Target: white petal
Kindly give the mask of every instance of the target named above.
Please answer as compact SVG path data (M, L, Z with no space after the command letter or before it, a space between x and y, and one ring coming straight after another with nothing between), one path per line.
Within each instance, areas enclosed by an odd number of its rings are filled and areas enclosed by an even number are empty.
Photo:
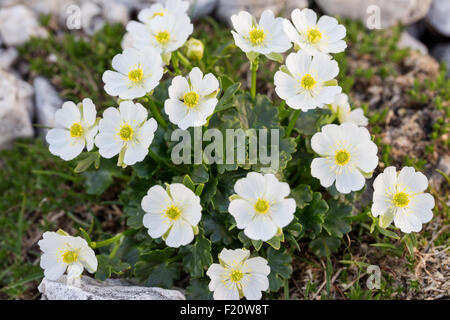
M247 226L244 230L245 235L251 239L258 240L267 241L274 237L277 231L277 227L271 219L262 215L256 215L254 218Z
M142 208L146 212L158 214L156 213L163 213L172 203L172 202L167 192L164 188L159 185L156 185L151 187L148 191L147 195L143 197L141 204Z
M239 300L239 294L237 288L235 287L231 289L227 288L224 284L219 284L216 288L213 295L215 301L216 300Z
M247 201L242 199L235 199L230 202L228 210L230 213L235 219L237 228L242 229L244 229L248 224L251 220L254 214L254 209L251 204Z
M58 109L55 113L55 121L62 126L68 129L75 123L77 123L81 121L81 115L79 110L77 106L72 101L68 101L63 104L61 109Z
M326 188L330 187L336 179L336 175L333 169L333 167L327 159L323 158L314 158L311 164L311 175L314 177L319 179L322 186Z
M422 192L428 187L428 181L425 175L420 172L416 172L413 167L403 167L398 176L398 184L408 187L411 193L415 193Z
M243 261L249 257L250 253L250 251L245 249L236 249L234 250L223 248L218 257L220 261L228 265L233 265L233 263L239 263Z
M273 220L277 227L282 228L288 225L292 221L294 217L294 213L296 209L296 203L294 199L284 199L270 206L271 216Z
M363 175L358 171L353 169L345 170L341 174L336 174L336 189L341 193L347 194L352 191L356 191L360 190L364 187L365 183L365 179Z
M172 227L166 240L166 246L173 247L177 248L191 243L194 238L194 235L192 227L189 223L181 219L179 219L174 222Z
M144 215L143 220L143 224L148 230L148 234L153 238L158 238L165 234L171 225L168 218L163 214L159 213L160 214L154 213L148 213Z

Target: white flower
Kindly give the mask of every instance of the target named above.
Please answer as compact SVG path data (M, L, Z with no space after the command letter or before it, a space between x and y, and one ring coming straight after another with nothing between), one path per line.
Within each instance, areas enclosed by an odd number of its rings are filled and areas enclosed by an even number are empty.
M321 132L314 134L311 140L311 148L322 157L313 159L311 166L311 175L319 179L323 187L330 187L336 180L336 189L341 193L345 194L362 189L365 184L365 177L373 171L378 165L377 148L376 144L371 141L371 137L369 131L363 127L359 127L352 123L344 123L340 125L330 124L323 127Z
M236 219L237 228L244 229L245 235L251 239L256 240L268 241L275 236L280 229L288 225L293 219L296 208L295 200L290 198L286 199L290 192L290 188L287 183L281 182L272 174L267 174L263 175L255 172L249 172L246 178L239 179L234 185L234 189L238 196L231 201L228 209L230 213Z
M302 50L298 52L289 54L286 61L287 72L281 71L277 71L274 76L275 90L279 97L285 100L287 105L294 109L299 109L306 111L332 103L336 95L340 93L342 89L338 85L327 83L338 75L339 70L337 62L332 60L330 56L321 53L310 55Z
M343 93L340 94L336 95L333 103L329 105L330 110L335 114L336 114L340 123L349 122L353 123L359 126L367 126L368 120L364 115L363 109L359 108L351 110L347 95Z
M404 167L398 174L394 166L390 166L385 169L383 173L379 174L376 178L373 185L374 189L373 202L371 210L374 217L380 216L380 225L385 228L390 225L393 220L396 227L400 228L401 231L406 233L415 232L419 232L422 228L422 223L426 223L430 221L433 215L432 210L435 204L434 198L428 193L424 193L428 186L428 181L424 174L415 171L414 167Z
M259 23L256 23L255 18L245 11L241 11L238 15L232 15L231 19L233 26L236 31L231 31L235 41L235 43L243 52L255 52L266 55L272 53L281 53L287 51L292 45L284 31L283 26L283 18L275 18L273 12L270 10L265 10L262 14Z
M313 10L306 8L302 10L296 8L291 14L293 24L288 20L284 20L284 29L290 40L304 50L310 53L315 53L319 52L326 53L338 53L344 51L347 46L344 40L342 40L346 34L346 30L344 26L339 24L335 18L324 15L317 22L317 15Z
M163 237L166 244L170 247L177 247L186 245L192 242L198 224L201 218L201 214L202 208L200 204L200 198L192 191L182 184L174 183L167 187L167 190L158 185L151 187L146 196L142 198L141 206L146 213L143 218L143 224L148 230L148 234L153 238Z
M107 93L112 96L118 96L122 99L132 99L141 97L155 88L158 84L163 75L162 59L157 51L149 47L139 50L132 48L128 48L124 50L122 54L117 54L112 61L112 66L116 71L108 70L104 72L102 79L105 84L104 88Z
M247 300L257 300L261 299L262 295L261 291L266 291L269 287L268 276L270 272L270 268L266 259L259 257L249 258L250 252L245 249L228 250L224 248L219 255L219 260L220 264L212 264L208 269L207 274L210 278L209 289L215 293L213 295L215 300L238 300L245 296Z
M49 149L51 153L67 161L73 159L79 155L86 146L88 151L92 150L94 143L94 138L98 130L96 123L96 108L91 99L85 98L82 102L77 105L70 101L65 102L62 107L55 112L55 117L56 123L61 126L50 130L46 136L46 140L49 144Z
M134 21L129 22L126 28L133 38L133 45L138 49L142 49L146 47L152 47L157 50L160 54L164 54L169 53L178 49L185 43L189 36L193 31L193 27L188 16L187 15L181 16L166 15L162 16L157 16L150 21L149 23L145 24Z
M38 244L43 252L40 261L40 265L44 270L44 274L47 279L55 281L61 277L67 269L68 273L68 281L74 280L80 277L84 267L89 273L94 273L97 269L97 260L94 252L83 238L79 237L73 237L61 231L62 234L54 232L45 232L43 235L43 239L38 242Z
M99 150L100 155L105 158L111 158L119 153L119 165L122 165L121 161L127 165L132 165L143 160L148 153L148 149L154 137L157 126L155 119L151 118L147 121L148 111L139 103L134 103L130 101L122 101L118 109L113 107L108 108L104 111L103 116L99 123L99 134L96 136L95 143Z
M197 127L206 124L208 117L213 114L215 107L218 102L216 97L216 93L219 88L219 82L213 74L209 73L204 76L200 69L196 67L191 70L187 79L181 76L176 76L168 89L169 97L165 102L164 109L171 122L177 125L184 130L190 127Z
M143 23L149 23L154 18L160 16L164 16L169 14L178 17L186 15L189 7L189 1L171 0L167 0L165 7L160 3L156 3L150 6L150 8L146 8L140 11L138 15L138 19Z

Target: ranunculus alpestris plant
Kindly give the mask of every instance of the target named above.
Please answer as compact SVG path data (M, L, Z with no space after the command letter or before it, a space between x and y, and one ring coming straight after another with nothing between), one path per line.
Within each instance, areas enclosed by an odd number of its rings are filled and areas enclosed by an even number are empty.
M301 255L308 248L321 257L329 256L339 249L342 237L352 229L351 215L358 213L354 204L378 164L377 147L366 127L367 119L361 109L352 110L350 101L335 79L340 67L330 54L345 51L345 28L332 17L324 16L318 19L312 10L294 10L291 22L265 10L259 20L247 12L236 13L232 18L234 43L224 44L212 51L199 39L189 38L194 28L187 14L188 2L172 0L165 5L156 4L140 12L137 21L130 22L127 28L135 46L115 55L110 69L103 72L104 90L118 99L116 106L110 106L97 118L104 106L96 106L87 96L81 103L65 102L55 115L58 127L49 131L47 139L51 153L65 160L76 159L76 170L86 177L87 192L100 194L119 179L116 189L122 190L115 203L121 207L127 228L116 235L96 234L80 229L83 239L65 234L47 232L39 243L43 252L41 263L46 277L55 281L67 270L71 281L75 282L85 268L103 281L112 274L133 278L148 286L171 287L175 284L186 286L187 298L259 299L266 294L288 287L294 253ZM433 198L425 192L428 182L424 175L406 167L398 173L394 167L389 167L375 179L372 210L373 228L393 228L392 223L407 235L403 238L409 249L412 242L409 232L418 232L432 217ZM270 61L279 67L272 78L278 102L271 101L257 81L257 69ZM227 73L226 65L239 54L247 56L250 67L250 85L242 86L236 75ZM267 155L277 156L275 166Z

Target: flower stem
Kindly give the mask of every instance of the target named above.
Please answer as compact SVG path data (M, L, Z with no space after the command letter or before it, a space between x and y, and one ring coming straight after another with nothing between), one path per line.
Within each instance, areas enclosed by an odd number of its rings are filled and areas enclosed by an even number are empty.
M127 230L117 234L114 236L108 239L102 241L96 242L93 241L89 244L93 249L109 245L118 241L124 236L130 235L136 232L136 230L132 229L128 229L130 230Z
M181 173L186 174L187 172L178 167L166 160L162 158L154 152L149 148L148 151L148 155L156 162L163 166L167 166Z
M251 96L254 101L256 94L256 73L258 69L259 58L255 58L254 60L250 62L251 64Z
M167 124L166 122L159 111L151 97L148 96L148 99L150 107L152 114L160 125L165 129L167 129Z
M289 137L292 131L299 116L301 112L301 110L300 109L295 111L290 121L286 130L286 137Z

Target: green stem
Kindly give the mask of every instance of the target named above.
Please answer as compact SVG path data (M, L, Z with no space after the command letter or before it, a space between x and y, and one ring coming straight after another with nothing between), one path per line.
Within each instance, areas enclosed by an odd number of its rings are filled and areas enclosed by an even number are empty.
M301 112L301 110L300 109L295 111L290 121L286 130L286 137L289 137L292 131L299 116Z
M179 59L182 64L187 68L191 67L191 64L189 60L179 51L176 52Z
M148 97L148 99L150 107L152 114L160 125L165 129L167 129L167 124L166 122L157 108L154 102L151 98L152 97Z
M111 252L110 253L109 258L112 258L110 259L114 258L120 246L121 242L122 241L117 241L119 242L116 242Z
M259 60L257 57L255 60L251 61L251 95L252 99L255 99L256 93L256 73L258 69L258 66Z
M91 242L90 246L94 249L97 248L109 245L118 241L119 241L124 234L124 232L120 233L119 233L112 237L108 239L102 241L96 242Z
M284 298L285 300L289 300L289 284L288 279L284 279Z
M187 172L167 161L159 156L149 148L148 151L148 155L156 162L162 165L163 166L167 166L179 172L184 174L187 173Z

